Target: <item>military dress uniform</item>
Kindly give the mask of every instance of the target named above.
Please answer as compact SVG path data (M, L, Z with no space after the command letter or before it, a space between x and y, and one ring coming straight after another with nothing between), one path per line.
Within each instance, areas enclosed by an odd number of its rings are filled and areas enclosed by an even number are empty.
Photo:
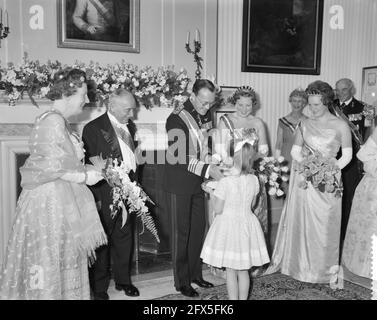
M165 174L163 184L167 199L167 207L171 221L172 229L171 233L172 253L175 286L178 291L185 286L190 286L192 281L202 279L202 270L200 254L204 238L206 224L204 194L201 188L203 178L208 177L209 165L204 161L209 154L206 147L206 135L213 125L210 111L204 117L197 112L189 99L181 105L168 117L166 125L169 141L166 159Z
M352 205L352 202L355 190L361 179L363 174L362 163L356 156L361 144L365 141L367 128L365 124L364 106L361 102L354 98L347 104L342 104L336 99L335 104L344 115L348 118L348 122L354 124L353 131L357 131L352 133L352 144L353 152L352 159L346 167L342 169L343 192L342 205L341 240L341 247L344 240L347 228L348 221ZM356 136L358 132L358 137Z

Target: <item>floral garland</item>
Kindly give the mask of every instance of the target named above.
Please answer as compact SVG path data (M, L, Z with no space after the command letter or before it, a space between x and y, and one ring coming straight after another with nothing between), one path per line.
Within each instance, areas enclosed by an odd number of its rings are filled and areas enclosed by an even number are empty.
M88 81L88 91L94 93L94 101L101 101L106 100L113 91L120 87L130 90L135 96L146 108L150 108L154 106L175 107L186 100L189 95L187 88L190 81L186 72L183 68L178 72L174 71L174 67L161 67L155 70L150 67L140 68L134 65L123 62L112 65L102 66L96 62L91 62L87 65L84 63L76 62L70 67L74 68L78 68L86 72ZM17 100L21 98L25 92L28 94L33 104L37 105L32 97L42 98L46 96L53 82L54 74L58 71L69 66L63 65L57 61L53 62L49 61L45 64L41 64L38 60L34 61L29 60L27 54L25 53L22 64L16 65L10 62L6 68L0 68L0 89L5 90L9 100Z

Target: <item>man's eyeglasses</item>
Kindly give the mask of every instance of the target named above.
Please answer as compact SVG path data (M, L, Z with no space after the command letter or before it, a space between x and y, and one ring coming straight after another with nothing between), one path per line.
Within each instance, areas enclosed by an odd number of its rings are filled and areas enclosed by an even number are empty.
M212 107L215 103L215 101L211 102L206 101L202 101L199 97L200 96L196 96L197 99L200 104L204 107L208 107L208 108Z

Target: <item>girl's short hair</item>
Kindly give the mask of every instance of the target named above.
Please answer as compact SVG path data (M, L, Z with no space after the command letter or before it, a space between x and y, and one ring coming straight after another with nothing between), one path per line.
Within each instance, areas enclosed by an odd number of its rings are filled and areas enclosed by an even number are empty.
M255 157L257 153L255 149L251 144L247 142L248 143L244 143L238 155L236 155L234 160L236 165L240 168L242 174L244 175L249 174L253 172L253 168Z
M68 97L76 93L78 88L81 88L86 81L86 73L80 69L66 68L62 70L55 73L54 77L53 84L50 89L46 96L48 98L53 101L58 100L63 98L63 96Z

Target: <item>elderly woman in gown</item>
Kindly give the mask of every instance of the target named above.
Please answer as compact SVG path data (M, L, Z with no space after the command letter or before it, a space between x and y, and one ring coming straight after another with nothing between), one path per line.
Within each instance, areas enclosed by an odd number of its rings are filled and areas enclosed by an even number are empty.
M347 123L330 113L328 107L333 102L333 91L330 85L321 81L316 81L307 87L309 107L313 117L302 121L295 135L295 139L291 153L293 160L288 195L285 202L280 220L271 263L266 273L273 273L279 271L300 281L314 283L328 283L336 277L338 272L339 242L341 219L341 197L335 197L334 193L321 192L310 183L306 189L299 187L304 178L297 170L297 163L302 161L313 152L317 152L335 164L341 169L348 164L352 156L352 150L351 133ZM342 148L342 157L336 161L336 156L340 148ZM336 178L341 179L340 172L338 172Z
M372 266L372 239L373 235L377 235L377 130L374 130L373 134L361 148L357 154L358 159L363 162L365 174L356 189L352 205L349 222L347 228L342 255L342 261L344 266L353 273L359 276L370 279L372 278L371 268Z
M88 271L88 263L95 258L95 248L107 243L107 238L98 216L94 199L86 184L93 185L103 179L101 174L83 164L84 153L81 140L71 129L66 119L81 112L83 106L87 100L87 89L84 71L76 69L65 69L55 74L55 81L48 95L54 102L50 109L37 118L31 133L29 143L30 155L20 170L22 191L17 204L13 228L10 235L4 262L0 274L0 299L35 300L90 299L90 293Z
M299 123L307 118L303 113L303 110L307 103L307 96L304 90L298 89L294 89L291 93L289 97L289 102L291 106L291 112L287 115L279 119L278 124L277 135L275 149L275 157L277 158L283 156L286 161L288 161L289 167L290 167L292 159L290 153L293 145L294 139L294 135Z

